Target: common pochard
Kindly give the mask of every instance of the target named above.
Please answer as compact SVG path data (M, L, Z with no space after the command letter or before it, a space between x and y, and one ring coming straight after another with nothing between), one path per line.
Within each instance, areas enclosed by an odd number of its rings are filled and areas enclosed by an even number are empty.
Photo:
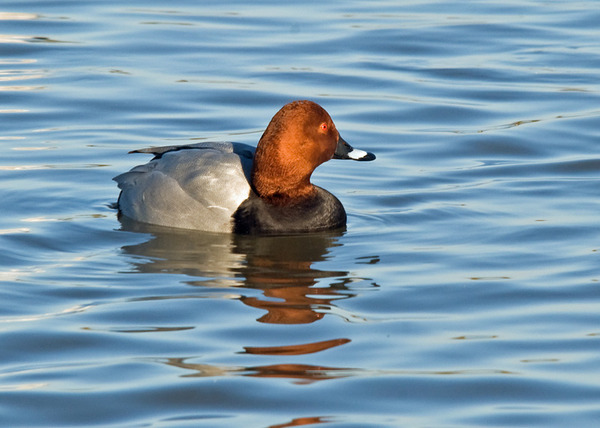
M121 190L117 204L120 214L140 222L172 227L217 232L231 232L243 234L282 234L321 231L343 227L346 223L346 213L340 201L332 194L310 182L311 175L317 166L333 158L366 161L376 159L373 154L352 148L340 135L328 113L319 105L310 101L295 101L285 105L275 114L259 141L257 148L241 143L209 142L187 145L152 148L137 150L130 153L147 153L156 155L152 160L114 178Z

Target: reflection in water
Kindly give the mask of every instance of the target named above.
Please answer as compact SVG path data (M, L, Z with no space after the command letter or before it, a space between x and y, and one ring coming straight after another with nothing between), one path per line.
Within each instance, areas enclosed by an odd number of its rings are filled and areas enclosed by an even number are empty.
M297 384L306 384L321 380L325 380L351 376L356 374L356 369L327 367L301 364L275 364L262 366L240 367L219 367L214 365L190 363L184 358L170 358L160 361L168 365L194 372L187 374L183 377L207 377L231 375L254 377L295 379ZM297 355L318 352L348 343L350 339L337 339L300 345L276 347L245 347L246 353L262 355Z
M136 272L147 273L168 273L181 274L205 279L210 278L210 286L217 287L238 286L244 283L239 279L235 278L235 274L244 264L244 255L236 254L233 250L232 236L225 234L201 233L193 231L165 228L135 222L121 217L122 230L152 234L148 241L139 244L123 247L122 251L135 257L132 263ZM197 285L205 285L207 281L198 280Z
M325 423L329 423L332 421L328 418L324 417L302 417L296 418L287 423L275 425L272 425L268 428L283 428L299 426L310 425Z
M267 311L257 320L264 323L287 324L311 323L320 319L335 306L332 302L339 299L353 297L348 285L352 280L346 271L330 271L315 269L315 263L326 260L331 248L339 245L340 231L305 235L251 237L171 229L142 224L121 218L123 230L147 233L152 235L149 240L140 244L123 247L125 253L135 256L133 263L136 272L151 273L170 273L183 274L196 278L188 284L199 286L222 287L242 287L262 290L264 297L242 296L238 299L246 305ZM338 278L335 282L323 280L331 277Z
M270 347L244 347L245 353L259 355L301 355L318 352L351 342L349 339L335 339L326 341L309 343L307 344L294 345Z
M259 319L260 322L281 324L293 324L310 323L320 319L325 315L323 309L330 309L333 300L350 297L346 292L345 279L336 284L323 281L323 286L315 287L321 279L333 277L347 277L348 271L324 271L313 268L315 262L326 260L329 249L339 244L337 240L339 233L327 233L281 237L263 237L257 238L235 237L236 251L246 254L247 263L243 272L246 287L262 289L266 299L251 297L243 297L242 300L246 305L266 310L266 314Z
M338 240L342 232L291 236L252 237L179 230L142 224L121 218L122 230L149 234L149 239L139 244L123 247L124 252L132 256L132 264L136 272L182 274L192 277L188 284L199 287L236 287L236 298L246 305L267 311L257 320L264 323L287 324L311 323L324 317L325 313L335 313L334 300L353 297L348 284L353 281L346 271L322 270L318 269L328 257L332 248L341 245ZM288 363L243 367L194 363L185 358L165 358L159 362L188 371L186 377L238 376L290 379L299 384L356 375L356 369ZM351 339L337 338L330 340L308 343L264 347L246 346L237 354L289 357L317 353L349 343ZM303 420L294 420L283 426L297 426L315 422L320 419L308 418L313 421ZM262 298L253 292L251 296L239 292L244 288L262 291Z
M275 378L294 379L296 384L308 384L322 380L336 379L346 377L355 376L361 371L356 369L346 368L339 368L318 366L303 364L277 364L261 366L240 367L230 366L220 366L205 364L199 364L187 362L185 358L170 358L160 361L167 365L187 370L192 372L181 377L223 377L229 375L268 378Z

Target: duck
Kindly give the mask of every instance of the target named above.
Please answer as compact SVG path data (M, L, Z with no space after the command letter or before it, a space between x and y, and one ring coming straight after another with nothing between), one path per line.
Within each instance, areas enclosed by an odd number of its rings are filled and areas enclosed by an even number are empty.
M311 182L311 175L318 166L331 159L345 159L370 162L376 158L373 153L353 148L341 136L327 111L317 103L307 100L298 100L286 104L274 115L255 148L248 144L232 142L203 142L194 144L146 148L129 152L155 155L150 161L115 177L120 192L116 206L119 215L138 222L174 228L196 230L209 232L259 235L294 234L327 231L346 227L347 213L337 197Z

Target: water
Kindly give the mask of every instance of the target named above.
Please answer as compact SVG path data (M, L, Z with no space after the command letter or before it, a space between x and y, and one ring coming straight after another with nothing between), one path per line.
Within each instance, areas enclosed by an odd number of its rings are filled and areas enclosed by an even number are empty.
M175 2L4 1L0 9L0 278L0 425L5 426L140 426L275 427L317 425L336 427L423 426L593 427L600 421L600 341L599 199L600 49L598 43L600 12L595 1L359 2ZM255 144L272 115L288 100L312 98L327 108L347 142L378 155L374 163L330 162L318 169L312 180L341 198L349 215L347 231L307 236L249 238L185 232L120 223L111 207L119 192L110 178L149 158L126 151L143 147L211 140L232 140Z

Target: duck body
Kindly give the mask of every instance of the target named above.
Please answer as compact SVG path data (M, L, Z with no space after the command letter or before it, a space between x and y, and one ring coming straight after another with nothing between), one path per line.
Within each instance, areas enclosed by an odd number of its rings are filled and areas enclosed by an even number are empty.
M118 202L119 213L140 222L170 227L218 232L231 232L233 228L231 221L233 212L249 197L251 190L249 177L255 150L252 146L240 143L216 142L207 142L190 145L162 147L138 150L134 152L154 154L154 158L150 161L114 178L121 190Z
M345 226L346 222L346 213L342 204L334 195L315 185L315 192L307 197L303 197L293 201L275 204L265 201L253 192L238 208L233 214L233 232L243 234L286 234L312 232L335 229Z
M363 160L375 159L373 154L354 149L341 138L327 112L315 103L308 101L296 101L285 106L274 116L256 148L242 143L208 142L179 146L170 146L137 150L133 153L155 154L152 160L114 178L121 190L117 204L120 214L136 221L170 227L217 232L248 234L286 234L312 232L340 228L346 224L346 213L340 201L332 194L310 182L310 176L317 166L332 158Z

